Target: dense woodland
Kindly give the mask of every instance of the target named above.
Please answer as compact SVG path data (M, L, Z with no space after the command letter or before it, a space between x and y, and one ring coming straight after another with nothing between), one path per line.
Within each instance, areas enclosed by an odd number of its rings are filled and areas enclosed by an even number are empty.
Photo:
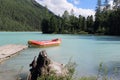
M108 8L110 6L106 3L108 3L108 0L105 0L104 4L106 5L104 9L102 11L101 8L101 0L98 0L97 6L96 8L96 12L95 16L89 16L86 18L81 15L79 15L79 17L74 16L74 10L71 10L71 13L67 13L69 12L67 11L66 10L61 18L57 18L53 16L52 16L46 20L43 20L42 27L43 25L42 29L43 33L69 33L86 34L97 34L114 35L120 35L120 10L119 3L116 2L120 0L114 0L117 4L115 6L112 10ZM95 19L92 18L96 17L95 18Z
M101 0L98 0L98 1L95 17L94 28L95 34L96 32L103 33L109 35L120 35L120 0L112 0L115 2L113 3L117 3L113 5L115 5L112 10L108 9L107 7L109 7L109 5L106 5L106 8L104 8L101 12L100 8L102 4L101 5ZM107 4L108 2L108 0L105 0L104 4Z
M73 11L72 9L70 14L68 11L65 11L63 15L61 16L63 17L59 17L49 16L46 20L45 18L42 22L42 29L43 33L68 33L66 34L71 33L78 33L76 34L81 33L91 33L95 32L93 30L94 20L93 22L93 17L92 15L87 17L88 18L82 17L84 16L79 15L79 17L74 16L74 9Z
M42 19L46 17L45 15L46 11L46 9L47 8L43 7L37 3L33 0L0 0L0 31L41 31L41 25ZM49 15L53 15L50 11L49 14Z
M43 7L35 1L33 0L0 0L0 31L41 31L44 33L57 33L78 34L99 34L116 35L120 35L120 22L119 24L120 18L120 8L116 5L113 10L106 9L100 10L101 4L102 6L101 0L98 0L97 6L96 8L96 12L95 16L90 15L92 16L85 17L81 15L80 14L77 18L74 14L74 10L72 8L70 13L67 11L66 10L62 16L57 16L55 15L46 8L48 7ZM103 4L107 4L108 0L105 0L105 3ZM118 0L114 0L116 1Z

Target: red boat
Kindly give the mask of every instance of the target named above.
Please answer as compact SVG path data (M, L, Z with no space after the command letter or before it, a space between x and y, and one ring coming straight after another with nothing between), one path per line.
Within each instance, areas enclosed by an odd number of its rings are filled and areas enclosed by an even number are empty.
M56 38L58 39L48 40L39 41L33 40L29 40L28 43L29 47L45 47L56 46L60 44L61 43L61 39Z

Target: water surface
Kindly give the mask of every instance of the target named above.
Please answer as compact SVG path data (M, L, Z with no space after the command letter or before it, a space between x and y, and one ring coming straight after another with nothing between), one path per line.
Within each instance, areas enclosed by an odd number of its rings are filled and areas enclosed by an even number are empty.
M48 54L48 55L51 59L56 61L62 63L66 64L69 60L71 57L73 61L77 63L76 73L78 76L95 75L96 75L98 71L98 67L101 62L102 62L110 69L109 73L111 74L113 72L113 68L116 67L120 67L120 37L114 36L99 36L87 35L83 35L57 34L42 34L39 32L0 32L0 46L8 44L20 44L27 45L27 41L30 40L47 40L55 38L61 38L62 40L62 42L60 46L45 48L29 48L23 51L19 52L19 55L16 56L11 58L12 59L7 60L1 64L0 65L0 80L3 78L5 79L3 80L14 80L14 78L16 75L16 74L28 72L30 68L29 69L29 64L35 56L37 56L40 51L42 50L46 50ZM7 78L6 75L9 75Z

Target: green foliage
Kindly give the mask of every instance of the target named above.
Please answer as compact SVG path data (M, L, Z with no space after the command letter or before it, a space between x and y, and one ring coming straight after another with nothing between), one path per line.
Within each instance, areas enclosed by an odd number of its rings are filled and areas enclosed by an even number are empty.
M66 67L68 69L68 73L65 77L64 75L62 76L56 76L53 71L52 73L51 71L50 75L45 75L38 77L38 79L36 80L75 80L73 77L75 71L76 65L76 63L71 61L70 59L67 65L66 63L65 69Z
M94 24L93 20L93 16L88 16L87 19L87 32L91 33L95 32L93 30L93 24Z
M62 16L62 18L66 19L64 20L69 20L69 12L66 10L65 10Z
M120 9L116 9L118 10L113 12L109 15L108 22L109 20L108 27L109 27L108 34L115 35L120 35L120 21L119 23L120 19Z
M56 33L60 30L59 29L58 25L59 27L58 23L59 25L58 20L55 16L51 16L50 19L43 19L42 21L42 25L41 23L42 27L42 32L45 33Z
M45 19L43 19L42 22L41 26L42 24L42 32L45 33L49 33L49 20Z
M102 11L99 10L99 7L97 7L95 16L94 29L94 33L101 33L109 35L120 35L120 22L119 24L120 18L120 10L118 7L116 10L116 8L112 10L107 10L105 9ZM107 0L104 2L107 3ZM97 1L99 2L100 0Z
M69 64L65 64L67 65L65 66L67 70L68 68L68 73L69 71L67 78L68 80L72 80L73 78L74 72L75 74L75 69L77 65L77 64L70 59L68 63Z
M97 80L96 77L82 77L78 80Z
M34 0L0 0L0 31L41 31L44 33L55 33L80 34L99 34L116 35L120 35L120 22L119 24L120 18L120 9L118 8L117 7L118 4L116 4L116 8L113 9L115 10L109 10L103 9L103 11L100 10L101 2L101 0L98 0L96 12L95 17L95 21L93 20L93 16L84 17L80 15L79 16L79 17L74 16L74 10L72 9L70 14L68 11L65 11L62 17L58 16L55 15L48 10L47 7L44 7L39 4ZM105 0L105 5L108 1L109 0Z
M0 31L30 31L41 30L41 21L44 19L42 18L46 18L45 14L46 10L47 9L43 7L33 0L0 0ZM48 15L53 15L50 13L48 13Z
M89 20L88 20L84 17L80 15L79 16L79 17L74 16L74 10L71 10L71 16L68 11L65 11L62 16L63 17L55 16L48 16L50 17L42 21L42 32L45 33L65 33L70 34L68 33L72 34L70 33L76 34L77 33L81 33L82 30L85 34L89 32L90 33L94 32L93 31L93 25L94 21L93 20L93 16L90 16Z
M59 77L55 75L48 75L50 76L46 75L40 77L39 76L37 80L117 80L116 75L120 74L119 73L117 68L114 68L113 71L114 73L112 74L116 76L113 76L115 77L109 76L108 71L109 73L108 68L104 63L103 65L102 61L99 65L98 70L98 74L95 76L84 76L76 78L73 78L73 76L75 73L75 71L76 63L69 61L67 65L65 66L67 67L69 72L68 75L69 76L61 77L59 75ZM55 72L51 73L52 74Z
M117 67L113 67L113 70L110 69L111 70L109 71L109 68L106 66L107 65L101 62L98 67L98 73L96 77L94 76L90 76L86 77L85 75L85 77L83 76L78 80L118 80L118 77L116 76L120 76L117 74L119 74L118 69ZM113 72L113 76L112 74L110 77L109 72L111 72L112 70Z

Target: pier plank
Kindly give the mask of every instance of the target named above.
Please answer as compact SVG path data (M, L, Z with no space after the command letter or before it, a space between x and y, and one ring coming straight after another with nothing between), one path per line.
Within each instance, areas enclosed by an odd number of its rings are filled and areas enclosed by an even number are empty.
M0 63L5 60L11 57L20 51L21 51L27 48L28 47L24 45L20 45L10 44L9 45L5 45L0 47Z

